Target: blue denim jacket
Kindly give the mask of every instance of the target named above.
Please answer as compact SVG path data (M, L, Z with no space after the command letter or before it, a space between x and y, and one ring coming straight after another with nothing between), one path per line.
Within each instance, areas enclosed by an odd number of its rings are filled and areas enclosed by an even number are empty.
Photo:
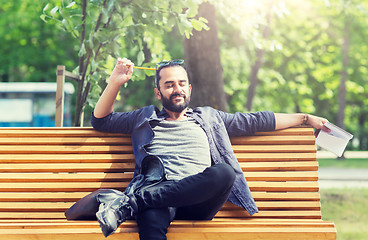
M214 164L225 163L231 165L236 173L236 179L231 193L229 197L229 201L236 205L243 207L252 215L259 211L252 196L240 166L233 151L229 137L247 135L252 135L258 131L271 131L275 129L275 118L273 112L268 111L252 113L237 113L233 114L227 113L208 107L199 107L194 109L188 109L186 115L196 120L204 130L208 138L210 149L211 157ZM160 111L157 107L152 105L130 112L112 113L103 118L96 118L92 113L91 122L93 127L97 130L107 132L130 134L132 139L133 148L136 161L135 174L139 173L143 158L149 155L145 148L152 141L154 134L150 122L163 120L169 116L165 110Z

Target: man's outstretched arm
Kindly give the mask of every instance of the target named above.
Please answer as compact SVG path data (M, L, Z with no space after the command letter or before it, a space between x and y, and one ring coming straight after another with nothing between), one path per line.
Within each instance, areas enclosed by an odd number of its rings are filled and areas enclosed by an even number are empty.
M305 124L306 124L310 125L316 129L320 129L329 132L330 130L326 127L323 124L329 121L327 119L316 116L309 114L299 113L291 114L279 113L275 113L275 114L276 125L275 130L277 130L300 125Z

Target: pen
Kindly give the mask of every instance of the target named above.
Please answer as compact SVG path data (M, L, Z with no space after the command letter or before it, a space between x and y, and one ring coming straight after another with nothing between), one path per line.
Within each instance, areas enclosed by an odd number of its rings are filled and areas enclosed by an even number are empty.
M157 70L154 68L140 67L138 67L134 66L133 68L147 70Z

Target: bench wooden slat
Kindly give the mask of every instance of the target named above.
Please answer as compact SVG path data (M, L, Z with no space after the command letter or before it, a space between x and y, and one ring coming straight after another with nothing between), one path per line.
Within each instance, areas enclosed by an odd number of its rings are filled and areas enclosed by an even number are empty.
M1 192L0 195L0 202L75 202L82 198L83 197L89 194L91 192L51 192L53 193L47 192Z
M317 224L323 226L330 225L334 223L330 221L321 221L314 219L279 219L271 218L263 219L257 218L244 220L243 218L233 218L229 219L219 218L215 218L212 220L194 221L182 220L176 220L171 224L178 225L190 225L194 226L198 224L200 225L207 224L211 226L212 222L216 225L229 223L242 224L240 225L265 224L285 225L288 224L292 225L303 224ZM24 220L20 219L16 219L11 222L0 218L0 224L1 222L0 228L9 225L17 225L22 222L25 226L32 225L48 225L55 224L56 226L63 225L98 225L98 222L94 221L69 221L65 219L52 219L48 220L42 219ZM127 220L122 224L136 224L135 220Z
M292 211L276 210L274 211L264 210L257 213L250 217L253 218L284 218L291 219L296 218L301 219L305 218L306 219L320 219L321 217L320 211L316 210L317 211L305 210L306 211L298 210ZM64 212L47 212L45 209L41 212L0 212L0 219L65 219ZM249 214L245 211L221 211L215 216L218 218L250 218Z
M334 232L328 228L303 228L301 229L289 227L279 228L262 228L264 227L257 228L247 228L245 232L241 232L243 228L224 228L220 231L213 228L195 228L195 231L190 232L190 228L172 228L176 229L168 232L168 238L173 240L192 239L206 239L221 240L230 238L233 240L254 239L258 239L261 234L263 239L291 239L287 237L292 236L292 239L302 239L306 240L325 239L333 239ZM22 239L27 240L35 238L31 235L37 233L37 231L42 230L39 240L47 239L64 240L62 236L68 236L68 239L78 240L78 238L72 236L77 234L81 238L94 240L95 239L100 239L98 234L97 229L79 228L75 229L56 229L54 234L51 230L45 229L29 229L23 230ZM119 228L117 232L119 233L123 233L127 240L138 240L138 235L133 232L137 229L125 227L126 228ZM12 237L15 235L8 232L8 240L17 239ZM116 234L109 237L109 239L115 240L119 239Z
M333 223L328 221L324 221L305 219L301 220L296 219L292 221L290 219L286 220L282 219L262 219L258 218L254 219L248 219L245 222L244 219L236 219L225 221L222 219L216 218L211 221L206 220L202 221L188 221L178 220L171 223L172 226L189 228L194 227L205 227L209 228L228 227L229 224L234 227L246 227L250 228L255 227L267 227L282 228L288 226L298 228L302 227L315 228L319 228L332 227ZM3 229L20 229L20 224L24 224L24 228L30 229L33 228L54 228L52 227L61 228L78 228L82 227L91 228L99 227L97 221L70 221L54 219L49 221L41 220L30 220L26 221L22 220L13 220L11 224L5 220L0 220L1 225L0 228ZM122 228L136 227L136 221L128 220L122 224L121 227Z
M251 217L254 218L284 218L291 219L296 218L300 219L304 218L313 219L321 219L321 216L320 211L316 210L315 211L305 210L291 211L278 210L272 211L264 210L257 213L256 213ZM246 218L250 217L248 213L243 211L220 211L216 216L220 218L224 217L225 218Z
M314 153L236 153L237 158L239 162L247 162L254 161L252 162L267 161L300 161L298 160L307 161L315 161L316 159L316 154Z
M134 149L130 146L82 146L78 145L72 146L32 146L34 145L28 146L10 146L4 145L0 147L0 153L13 153L13 152L30 154L39 153L49 154L72 153L76 154L81 153L132 153Z
M261 191L257 192L252 192L252 195L256 201L259 200L271 200L275 201L292 200L297 200L302 201L306 200L313 201L320 201L320 194L317 192L264 192Z
M119 158L133 160L134 156L128 148L119 146L111 147L82 147L78 148L66 147L60 150L52 147L46 147L40 148L20 148L16 153L17 148L4 150L0 156L0 160L4 160L3 163L17 162L17 160L25 162L28 160L33 161L45 159L49 159L52 161L60 160L59 161L69 160L68 161L75 159L75 161L93 159L105 159L109 157ZM236 153L239 162L275 161L297 161L301 160L306 161L316 161L315 157L308 153L292 154L285 154L287 155L268 153L253 154ZM55 154L51 156L46 154ZM124 155L120 153L124 151ZM70 153L75 154L74 157ZM13 152L17 154L10 154Z
M242 138L232 138L231 142L235 145L241 144L242 145L259 145L257 144L264 145L276 144L279 145L309 145L314 144L315 140L313 136L297 136L293 135L285 136L276 136L269 135L265 136L248 136L246 139Z
M84 163L94 163L98 162L102 163L125 162L133 163L134 159L134 155L126 153L122 154L114 154L110 153L102 154L97 153L89 154L69 154L61 153L63 154L57 153L59 154L0 154L0 162L3 163L33 163L31 164L40 163Z
M244 174L248 182L249 181L317 181L318 179L318 173L313 171L307 171L303 172L297 171L284 171L280 172L245 172Z
M271 162L240 162L241 167L244 172L253 171L317 171L318 169L318 163L315 161L299 161L295 162L291 161L292 162L286 161L288 162L280 162L276 164L277 163Z
M63 212L72 206L75 202L12 202L14 203L8 202L0 202L0 211L26 212L42 211L53 212ZM260 210L294 210L298 209L303 210L320 210L320 205L318 202L298 201L285 201L278 203L267 201L257 201L257 205ZM233 205L227 205L222 209L225 211L239 210L237 206Z
M116 188L120 189L125 188L128 184L128 182L87 182L83 182L83 184L76 182L64 182L61 185L60 182L40 182L34 183L24 182L4 183L0 183L0 191L8 191L12 192L27 191L49 191L53 192L58 191L66 191L70 192L75 191L90 191L86 189L109 188ZM258 182L248 181L249 188L253 191L283 192L298 192L302 191L307 192L317 192L319 188L318 187L318 182Z
M64 211L71 206L75 202L12 202L14 203L6 202L0 202L0 209L3 211L35 211L35 209L39 211L43 209L50 211ZM278 203L270 201L256 201L258 206L260 210L268 210L275 209L290 210L299 209L304 210L308 209L315 210L320 210L320 206L319 202L314 201L283 201ZM223 210L229 211L234 210L240 210L238 206L229 203L224 205Z
M101 188L111 188L120 190L124 190L128 184L127 182L83 182L82 184L77 182L76 183L66 182L61 184L59 183L49 183L0 183L0 192L4 191L9 192L68 192L74 192L76 191L91 192Z
M57 182L49 182L27 183L22 182L20 183L0 183L0 191L18 192L25 191L39 191L46 192L65 191L69 192L78 191L91 191L95 190L99 188L111 188L122 189L128 186L128 182L85 182L81 183L77 182L65 182L61 184ZM251 190L251 191L286 192L298 192L302 191L307 192L314 192L318 191L318 182L270 182L248 181L248 184Z
M285 135L304 135L302 136L309 135L314 135L314 129L307 126L301 126L299 127L294 127L280 130L276 131L266 132L258 132L254 135L260 136Z
M0 175L0 182L28 182L26 183L33 182L106 182L111 181L130 182L133 176L133 173L77 173L73 174L65 173L57 173L59 174L51 173L35 173L23 174L21 175L17 173L5 173Z
M4 172L105 172L103 171L111 172L118 171L124 169L130 171L134 170L134 163L71 163L63 164L54 163L50 164L0 164L0 170ZM300 162L280 162L276 164L272 162L241 162L240 165L245 172L252 171L316 171L318 168L318 162L305 161L307 162L298 161Z
M173 226L182 228L201 227L212 228L227 227L231 224L232 227L245 227L249 228L258 227L256 228L265 227L281 228L288 227L293 227L298 228L302 227L313 228L322 228L334 226L332 222L325 222L305 220L303 221L282 221L276 222L271 220L265 219L257 219L258 221L251 220L247 221L241 220L235 220L226 222L222 221L216 221L216 219L212 221L185 221L179 220L172 223ZM43 228L78 228L82 227L89 228L99 228L97 221L71 221L53 220L52 222L38 221L32 221L24 222L24 228L28 229ZM6 222L1 225L1 229L21 229L18 227L20 222L15 221L14 223L8 223ZM128 220L122 224L121 228L136 227L136 222Z
M53 193L47 192L1 192L0 197L0 202L29 202L31 198L32 202L75 202L90 193L88 192L51 192ZM253 192L252 195L256 201L316 201L320 201L320 194L317 192ZM225 206L230 204L231 203L226 203Z
M0 171L5 172L17 172L21 173L22 172L26 173L31 172L91 172L122 172L123 170L128 171L134 171L135 164L131 162L131 163L82 163L52 164L0 164Z
M65 217L64 213L59 212L57 213L52 213L43 211L41 212L0 212L0 219L34 219L36 220L41 219L45 220L50 219L50 220L57 219L65 219Z
M325 230L317 229L318 231L311 230L307 232L302 232L300 231L296 232L286 228L281 232L276 230L266 229L259 228L258 231L246 232L240 232L241 229L236 229L231 232L205 232L205 229L201 229L196 232L167 232L168 239L173 240L180 240L184 239L191 240L205 239L218 240L228 239L229 237L233 240L256 239L261 235L263 240L286 239L291 236L295 240L309 240L322 239L331 240L336 239L336 232L330 229ZM37 230L30 233L21 234L22 240L34 240L37 233L37 240L47 240L51 239L56 240L78 240L82 239L95 240L101 240L101 233L93 232L89 232L84 229L80 229L72 232L70 230L66 231L61 230L54 233L50 231L46 233L44 232L38 235ZM139 238L135 230L131 230L131 232L123 231L119 229L119 234L116 234L109 237L109 240L120 240L122 235L124 235L124 240L138 240ZM16 234L5 233L4 235L0 235L0 240L15 240L20 239Z
M274 191L283 192L315 192L319 191L318 182L266 182L252 181L248 181L248 184L252 192L253 191L261 191L276 192Z
M99 136L104 137L109 136L113 136L130 137L129 135L109 133L102 132L96 131L92 128L68 127L57 128L53 127L33 127L31 128L27 127L23 128L21 127L13 128L0 128L1 132L1 137L14 136L21 136L19 137L28 136L88 136ZM313 129L309 127L295 127L276 131L266 132L260 132L256 133L257 136L261 136L286 135L313 135L314 133ZM238 139L236 136L231 139Z
M24 128L18 127L20 128L0 128L1 132L1 137L21 137L19 138L28 137L82 137L80 136L87 137L94 136L101 137L118 136L122 138L126 138L130 139L129 135L110 133L100 132L95 130L91 128L69 127L58 128L50 127L51 128L43 127L34 127L30 128L28 127Z
M315 211L307 210L273 210L275 211L269 210L263 210L251 216L251 218L282 218L291 219L295 218L300 219L306 218L304 219L321 219L321 214L319 210L313 210ZM216 217L221 218L248 218L250 217L248 213L243 211L220 211L216 216Z
M112 137L90 137L86 138L80 137L36 137L38 138L30 137L25 137L19 138L21 137L8 138L10 137L4 138L0 137L0 145L58 145L102 145L106 144L113 145L127 145L131 146L132 143L130 138Z
M40 211L44 210L48 212L63 212L71 206L74 202L73 200L69 202L0 202L0 211L27 212L31 212ZM257 205L260 210L313 210L320 210L320 203L316 201L284 201L277 203L270 201L256 201ZM224 211L240 211L239 207L229 203L226 203L222 209Z
M23 174L21 175L17 173L4 173L0 174L0 182L77 182L88 181L93 182L100 181L104 182L109 181L126 181L130 182L133 176L133 173L100 173L76 173L72 174L68 173L35 173ZM288 172L246 172L245 176L248 181L318 181L318 174L315 172L300 172L290 171Z
M35 154L39 153L48 154L60 154L71 153L75 154L92 153L133 153L133 150L131 146L120 145L104 146L98 146L90 145L84 146L78 145L56 146L33 145L17 146L18 145L12 146L2 145L0 148L0 153L5 154L13 153L14 152L26 154ZM257 154L254 148L248 153L243 153L246 151L236 151L236 155L239 161L256 161L263 160L267 161L296 160L304 159L305 160L310 160L312 161L316 159L316 154L308 152L292 152L288 153L276 152L267 152L268 150L264 148L264 153L260 150Z
M280 145L274 144L276 145L232 145L233 149L235 153L316 153L316 147L313 145Z

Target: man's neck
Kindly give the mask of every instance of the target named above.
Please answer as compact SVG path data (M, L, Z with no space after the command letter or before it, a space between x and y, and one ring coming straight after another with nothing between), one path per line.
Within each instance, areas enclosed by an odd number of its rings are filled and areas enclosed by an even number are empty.
M166 109L165 110L169 115L169 117L164 120L170 121L174 121L183 120L187 119L187 116L185 114L187 110L187 108L185 108L182 112L178 113L179 112L173 112Z

